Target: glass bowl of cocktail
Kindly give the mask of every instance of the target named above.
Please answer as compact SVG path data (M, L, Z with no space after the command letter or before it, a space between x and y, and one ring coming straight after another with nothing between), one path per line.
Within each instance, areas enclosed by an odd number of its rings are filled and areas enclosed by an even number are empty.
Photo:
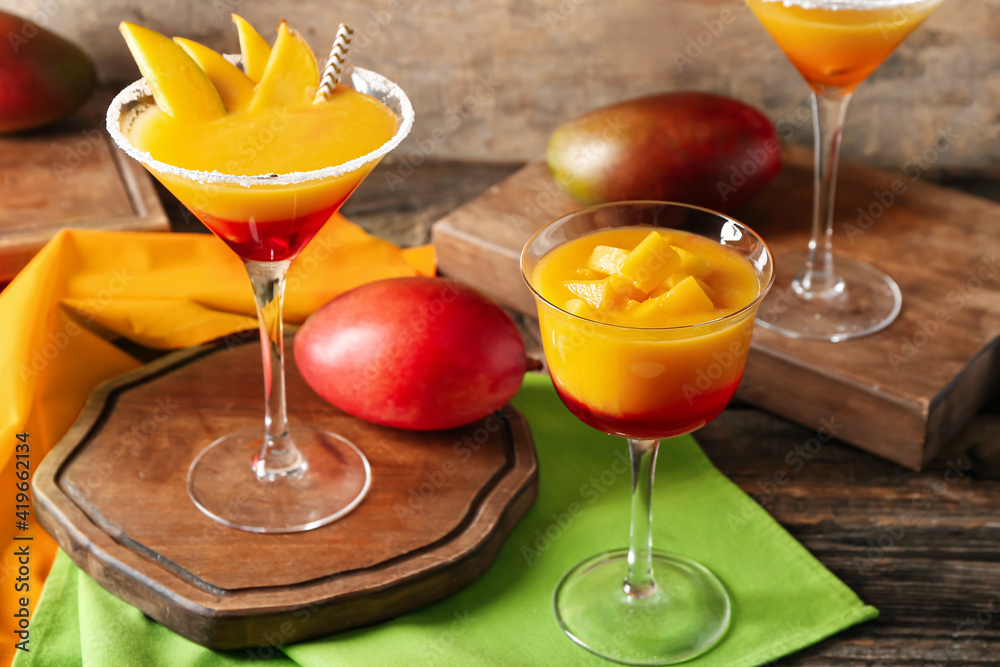
M571 639L600 656L628 664L668 664L693 658L720 641L730 622L730 602L723 583L707 568L683 556L651 549L651 511L653 475L660 439L691 433L716 417L730 401L740 381L751 342L757 308L772 283L773 266L770 252L759 236L743 224L707 209L663 202L623 202L590 207L564 217L543 228L527 244L520 258L524 279L535 296L545 356L557 393L575 416L596 429L628 439L632 468L632 505L630 549L601 553L576 566L558 585L554 601L557 620Z
M265 422L218 438L201 451L188 469L188 493L200 510L221 523L252 532L294 532L312 529L342 517L362 501L371 483L370 463L354 444L337 434L304 426L289 427L285 399L282 309L286 271L293 260L387 152L396 147L413 126L413 109L401 88L380 75L360 68L342 70L341 82L321 91L316 60L305 41L282 21L273 49L243 21L238 19L245 72L211 50L183 39L174 41L136 25L122 24L122 30L144 77L117 94L108 111L107 128L119 147L143 165L244 262L253 289L261 336L265 397Z

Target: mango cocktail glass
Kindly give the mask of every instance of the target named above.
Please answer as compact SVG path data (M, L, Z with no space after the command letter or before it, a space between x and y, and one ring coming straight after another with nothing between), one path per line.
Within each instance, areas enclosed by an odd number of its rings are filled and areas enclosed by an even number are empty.
M559 396L579 419L599 430L628 439L631 461L632 486L630 548L595 555L571 570L558 585L553 603L559 624L571 639L599 656L627 664L654 665L686 661L706 651L723 637L730 620L730 600L723 584L705 567L680 555L652 550L652 490L659 440L689 433L711 421L723 410L738 386L749 350L757 308L772 283L773 266L770 252L759 236L743 224L707 209L664 202L622 202L587 208L564 217L543 228L527 244L521 256L522 276L535 296L546 362ZM690 233L724 246L750 264L751 298L746 305L708 321L681 320L684 324L660 328L637 328L572 314L553 303L551 280L545 276L545 257L555 249L609 230L628 232L638 226Z
M372 153L341 163L332 158L328 167L309 171L249 176L186 169L159 161L135 145L143 113L155 106L149 86L143 78L121 91L108 109L107 128L119 147L146 168L243 260L253 289L261 336L265 394L264 422L218 438L200 453L189 468L187 483L190 497L205 514L225 525L257 533L285 533L309 530L334 521L354 509L366 495L371 483L370 465L363 453L343 436L307 426L289 426L285 398L283 325L282 310L286 273L292 261L383 157L400 143L413 125L413 108L402 89L377 73L359 68L347 68L342 83L381 102L396 116L395 133Z
M891 324L901 310L902 296L897 283L882 270L858 258L833 254L834 205L839 151L846 113L854 91L943 0L744 0L811 88L815 145L812 232L807 251L780 255L777 287L762 308L760 325L786 336L838 342L878 332Z

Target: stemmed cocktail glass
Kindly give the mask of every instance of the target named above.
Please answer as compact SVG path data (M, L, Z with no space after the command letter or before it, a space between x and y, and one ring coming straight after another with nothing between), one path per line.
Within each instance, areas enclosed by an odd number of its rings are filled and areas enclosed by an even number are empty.
M413 122L413 109L403 91L395 84L370 70L346 69L341 82L384 103L397 117L396 133L373 152L347 162L308 172L243 176L185 169L158 161L134 146L132 135L136 120L155 103L145 79L137 81L119 93L109 108L106 126L119 147L142 164L195 215L243 259L252 284L260 327L266 399L264 424L227 434L209 445L194 459L188 474L188 493L201 510L221 523L252 532L277 533L308 530L334 521L352 510L364 497L372 481L368 461L356 446L339 435L310 427L288 425L285 399L282 309L286 272L292 261L382 158L408 134Z
M764 305L760 325L790 337L839 341L874 333L888 326L901 311L901 293L893 278L866 262L832 253L833 219L837 165L842 130L848 105L854 90L943 0L746 0L748 5L811 87L815 138L814 194L811 238L807 252L778 256L777 287Z
M765 243L749 228L723 215L697 207L661 202L624 202L591 207L566 216L541 229L527 244L521 256L522 275L535 296L547 365L560 398L580 420L602 431L628 439L632 471L631 539L629 549L598 554L580 564L562 579L555 596L555 611L560 625L573 640L599 656L629 664L668 664L689 659L709 649L724 635L730 619L730 602L722 582L706 568L690 559L652 549L652 487L659 440L688 433L710 422L724 409L740 381L750 345L757 308L772 282L772 259ZM756 295L746 306L715 319L666 328L634 328L574 315L552 303L544 268L546 254L596 231L637 226L682 230L722 244L750 262L745 274L752 283L749 294Z

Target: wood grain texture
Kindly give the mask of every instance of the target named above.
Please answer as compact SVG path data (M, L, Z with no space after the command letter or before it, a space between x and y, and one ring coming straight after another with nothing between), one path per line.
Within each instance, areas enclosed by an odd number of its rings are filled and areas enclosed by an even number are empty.
M76 563L101 585L175 631L203 645L223 649L296 641L389 618L447 595L470 583L494 560L503 540L535 499L537 471L530 435L522 417L510 408L462 429L425 433L384 428L349 417L323 401L306 386L289 358L287 391L292 420L343 434L363 449L372 466L373 487L358 509L333 524L302 533L263 536L224 527L201 513L186 495L186 470L197 453L216 438L261 419L259 346L253 341L237 346L209 345L169 355L97 389L78 420L37 471L34 483L39 521Z
M835 250L878 264L897 280L903 293L904 309L895 323L879 334L839 344L794 340L758 328L739 396L751 403L816 428L834 416L844 423L835 436L917 470L955 435L996 387L996 340L1000 332L1000 243L992 222L1000 216L997 204L897 174L846 162L841 166L835 222ZM543 162L536 162L439 221L432 230L441 272L469 283L523 313L533 314L535 305L519 274L520 249L535 231L549 221L580 207L559 190ZM811 207L811 155L796 147L786 153L782 175L760 196L735 215L761 233L777 256L806 248ZM770 310L765 303L758 315L767 320Z
M35 131L0 136L0 283L10 279L63 227L110 230L168 231L169 224L150 177L143 167L117 149L103 129L104 112L111 97L100 91L77 113L59 124Z
M319 0L276 3L269 0L116 0L97 4L91 0L2 0L0 6L19 13L38 16L47 26L78 42L95 60L103 81L127 82L138 75L115 26L125 19L234 53L239 45L228 14L235 11L253 22L269 40L281 17L303 32L316 52L326 57L340 21L352 23L357 32L349 55L352 62L381 71L400 83L414 101L418 120L410 137L392 157L405 168L430 158L525 162L542 153L549 134L559 123L595 107L652 92L683 89L707 90L733 96L763 109L777 124L785 139L807 144L811 137L806 84L740 0L624 0L612 3L589 0L345 0L333 4ZM930 146L939 130L951 126L961 138L931 166L936 170L1000 174L1000 134L996 23L1000 0L948 0L857 92L844 137L844 155L895 170Z
M994 665L1000 652L1000 563L997 558L1000 524L994 519L1000 503L1000 475L990 475L990 465L973 453L986 440L995 443L998 425L995 404L954 441L954 446L919 473L904 472L893 464L833 440L816 447L809 442L817 433L737 404L696 434L700 443L718 468L768 510L802 544L868 603L880 609L880 617L837 635L773 664L801 667L856 667L862 665L900 665L912 667Z

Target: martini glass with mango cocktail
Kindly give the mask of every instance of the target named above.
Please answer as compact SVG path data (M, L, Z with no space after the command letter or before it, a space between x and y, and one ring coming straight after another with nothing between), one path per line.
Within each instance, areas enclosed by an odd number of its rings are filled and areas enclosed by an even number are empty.
M575 567L559 582L554 601L557 619L570 638L597 655L626 664L663 665L690 659L709 649L725 634L730 618L730 600L722 582L704 566L685 557L651 549L651 507L654 470L660 440L692 432L715 418L726 406L739 384L750 346L756 310L772 282L772 260L766 245L754 232L737 221L705 209L673 203L625 202L591 207L563 217L539 231L526 245L521 258L523 275L536 300L546 361L559 397L580 420L601 431L628 439L632 470L631 539L629 549L598 554Z
M812 91L815 149L812 233L807 252L779 256L778 287L764 305L760 325L789 337L839 341L875 333L887 327L900 312L902 297L896 282L883 271L860 259L833 255L832 246L836 176L840 143L846 112L853 92L943 0L744 0L805 79Z
M194 459L188 474L188 493L201 510L223 524L254 532L271 533L304 531L329 523L351 511L365 497L371 481L369 462L355 445L339 435L303 426L289 427L286 412L283 360L282 307L286 270L297 255L381 159L405 137L413 123L413 108L399 87L376 73L356 68L343 72L346 83L321 86L316 59L305 41L282 21L273 48L246 22L234 16L240 35L243 70L216 52L190 40L169 39L153 31L123 22L121 30L144 77L118 94L108 111L108 128L119 147L142 164L195 215L243 260L252 284L260 326L266 398L264 424L225 435L209 445Z

